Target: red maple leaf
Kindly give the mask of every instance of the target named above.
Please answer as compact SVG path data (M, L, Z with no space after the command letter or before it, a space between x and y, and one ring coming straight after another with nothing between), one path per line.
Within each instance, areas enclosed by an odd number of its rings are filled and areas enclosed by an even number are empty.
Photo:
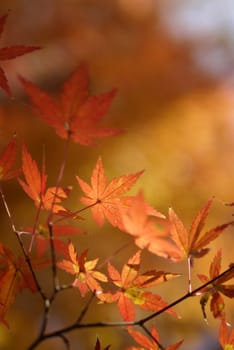
M121 216L124 230L135 237L135 244L142 249L144 248L148 249L152 253L165 258L169 258L174 261L177 261L179 258L179 250L172 241L168 239L169 227L169 223L165 216L157 211L153 212L147 205L142 192L139 192L137 196L133 198L132 203L129 209L121 212Z
M79 258L75 247L71 241L68 246L68 250L69 260L62 259L62 261L58 261L57 264L58 267L75 276L75 278L73 282L73 286L79 289L81 296L85 296L89 290L98 294L102 291L102 287L100 285L98 281L107 282L107 277L102 273L94 269L98 262L98 258L91 260L87 261L87 250L83 251Z
M52 209L53 212L58 214L67 211L60 203L68 197L71 188L64 189L60 187L56 190L56 187L50 187L46 189L47 176L45 173L45 169L44 163L41 174L36 163L32 158L25 145L23 145L22 152L22 169L26 182L20 179L18 180L20 184L23 189L31 199L33 199L36 206L49 211Z
M98 337L97 338L94 350L101 350L101 344ZM103 350L107 350L110 349L111 345L109 345L104 348L103 349Z
M222 294L230 298L234 298L234 285L230 285L222 284L234 277L234 268L230 272L219 278L200 292L205 293L201 298L200 302L202 307L204 318L206 319L205 307L210 297L211 297L210 305L210 309L213 314L214 318L222 318L224 315L224 310L225 304L223 299L221 295ZM203 283L207 283L208 282L219 275L221 270L221 266L222 254L220 248L214 258L210 265L209 277L202 274L198 274L198 276Z
M23 55L39 49L41 48L35 46L31 46L15 45L17 46L13 46L0 48L0 61L10 60ZM0 85L3 90L10 96L12 95L11 92L4 70L0 67ZM0 17L0 36L1 36L4 29L5 23L7 19L8 15L4 15Z
M121 275L111 263L108 263L108 271L110 278L114 285L118 287L117 291L113 293L103 293L99 295L101 301L109 303L117 302L118 308L122 318L126 321L133 321L135 318L134 304L146 310L157 311L168 305L160 296L143 290L145 288L157 285L179 275L153 270L140 274L139 273L141 255L141 251L138 251L135 255L128 260L127 264L124 264ZM176 312L170 308L166 312L172 315L177 316Z
M223 319L222 317L219 332L219 341L223 349L224 350L233 350L234 348L234 328L232 328L230 334L228 334L228 329L227 324L224 317Z
M182 260L190 257L195 258L199 258L203 256L209 252L208 244L219 236L229 226L234 224L234 222L229 222L213 228L206 232L202 234L202 231L209 212L210 207L213 201L211 198L205 205L198 213L195 217L193 221L189 230L186 229L183 223L172 209L169 209L169 218L171 226L170 229L171 238L173 239L179 249L180 253L178 260Z
M116 90L111 91L97 96L89 96L88 89L88 75L86 65L80 65L78 68L64 84L60 100L58 101L53 97L48 94L29 81L21 77L20 79L25 91L29 97L32 103L36 108L39 113L40 118L44 120L49 125L54 128L56 132L60 137L65 138L71 137L73 141L86 146L95 144L95 139L116 135L123 131L115 129L100 126L100 123L104 116L108 111L113 99L116 94Z
M158 347L159 341L159 336L155 326L152 326L151 331L152 339L141 333L137 331L133 330L133 328L132 327L128 327L128 331L131 336L140 346L131 346L125 349L126 350L159 350L159 345ZM165 348L165 350L174 350L178 349L183 342L184 341L181 341L176 343Z
M16 156L17 147L16 145L16 141L13 139L3 150L0 156L0 181L5 181L15 177L19 174L21 170L20 169L12 170L12 167L14 163Z
M132 199L134 197L123 197L124 194L129 191L141 175L143 171L128 175L124 175L117 178L113 178L109 184L107 184L107 180L101 158L99 158L94 169L92 173L91 180L91 186L84 181L78 176L76 178L78 182L86 197L81 197L81 202L86 205L91 207L91 211L95 222L99 225L103 225L106 219L114 226L118 227L121 229L123 228L121 216L121 211L127 208L131 205Z
M0 245L0 263L1 267L0 276L0 321L8 327L8 322L4 319L9 308L14 302L16 297L23 289L28 288L33 292L37 291L36 285L33 278L31 273L25 260L20 257L16 257L10 250L1 244ZM38 266L34 265L34 269Z

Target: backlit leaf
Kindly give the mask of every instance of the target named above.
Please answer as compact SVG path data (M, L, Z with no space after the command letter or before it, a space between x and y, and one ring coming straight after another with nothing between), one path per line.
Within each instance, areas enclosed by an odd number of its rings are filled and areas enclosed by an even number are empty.
M221 345L223 350L234 350L234 329L233 326L229 334L228 329L228 327L225 318L222 318L219 330L219 341Z
M45 169L44 162L41 174L35 161L30 154L25 145L23 145L22 150L22 169L25 181L19 179L19 183L23 189L27 194L34 202L36 206L49 211L53 208L53 212L59 214L59 212L66 212L66 210L60 203L67 198L70 192L71 188L66 188L68 189L52 187L46 189L47 176L45 173Z
M178 260L180 252L176 245L170 240L169 233L169 223L161 213L157 211L153 212L146 203L144 198L142 192L139 192L137 196L132 199L130 208L127 210L122 210L121 215L123 226L123 230L128 233L135 237L135 244L142 249L144 248L148 249L152 253L165 258L169 258L173 260Z
M219 278L202 290L203 294L200 301L205 318L206 320L205 306L210 298L210 309L215 319L216 318L220 318L224 317L225 308L225 304L222 296L220 295L222 294L230 298L234 298L234 285L228 285L222 284L234 277L234 268L231 271L219 279ZM206 283L216 277L220 274L222 255L220 248L217 253L214 257L210 265L209 273L209 277L202 274L198 274L199 279L204 283Z
M127 348L126 350L158 350L160 349L158 345L160 342L159 336L155 326L152 326L151 331L152 338L150 338L143 334L139 332L134 330L132 327L128 327L128 331L131 336L140 346L132 346ZM165 348L165 350L174 350L178 349L183 342L184 341L181 341L176 343Z
M116 292L110 293L103 292L99 297L101 301L108 303L117 302L118 308L122 318L126 321L133 321L135 317L134 304L146 310L157 311L168 305L161 297L150 292L145 292L143 289L147 287L156 285L167 280L167 275L171 277L179 276L162 272L159 273L155 270L146 272L143 274L139 274L141 255L141 251L138 251L131 257L123 267L120 274L113 265L109 261L108 266L108 272L110 277L110 281L118 288ZM171 309L165 311L174 316L179 316ZM164 274L165 278L162 278Z
M5 181L15 177L19 174L21 170L19 169L12 170L12 167L15 161L17 148L16 143L14 139L10 142L9 142L7 146L5 147L0 155L0 181Z
M37 291L36 285L33 278L31 273L25 260L20 257L16 257L10 250L1 244L0 245L0 261L1 265L0 280L0 321L7 326L9 326L5 318L7 312L9 308L14 302L17 295L24 289L30 289L32 293ZM34 266L35 270L37 267L35 264Z
M127 208L129 204L129 200L126 200L126 197L121 197L127 192L128 192L142 174L143 171L128 175L124 175L117 178L112 179L108 185L103 165L101 158L99 158L94 169L92 173L91 180L91 186L89 185L83 180L78 176L76 177L79 184L86 196L80 198L81 202L87 206L91 206L91 210L93 217L95 221L98 225L103 225L106 218L113 226L115 226L122 228L121 211L122 210Z
M182 222L173 210L174 209L169 209L170 231L171 237L178 247L180 252L178 260L182 260L191 257L199 258L205 255L209 252L208 244L218 237L228 227L234 224L234 222L232 221L216 227L204 233L202 233L203 228L209 212L213 200L211 198L205 205L198 213L195 217L193 221L189 230L186 229Z
M90 289L93 292L101 292L102 288L98 281L107 282L107 277L102 273L100 271L94 270L98 262L98 259L91 260L87 261L87 250L83 251L79 257L76 250L76 249L72 242L69 242L68 248L69 260L65 259L57 262L57 266L63 270L75 276L75 278L73 282L73 286L77 287L82 295L80 296L85 296Z
M15 45L16 46L12 46L0 48L0 61L3 61L13 59L17 57L34 51L40 49L40 48L35 46L31 46ZM0 86L10 97L11 95L11 91L4 71L0 66ZM4 15L0 17L0 37L3 31L8 15Z
M40 118L53 128L59 136L66 139L70 137L73 141L85 146L94 145L96 139L116 135L123 131L119 129L115 129L101 126L101 122L103 118L108 111L116 94L116 90L97 96L88 96L88 82L89 84L88 74L86 66L82 63L77 69L68 79L63 86L62 92L59 102L54 98L31 82L21 77L20 80L33 105L36 109Z

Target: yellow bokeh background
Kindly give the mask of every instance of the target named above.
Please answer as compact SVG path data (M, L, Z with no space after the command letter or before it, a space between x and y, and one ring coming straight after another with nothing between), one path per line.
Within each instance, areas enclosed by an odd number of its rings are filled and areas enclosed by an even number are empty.
M212 6L209 1L186 2L182 0L172 1L136 0L55 0L5 1L0 2L0 14L10 13L1 38L0 46L23 45L38 45L43 49L21 57L0 63L6 74L14 96L11 101L2 90L0 94L0 144L2 150L15 131L20 145L23 139L35 159L40 165L45 148L49 186L55 184L61 160L63 141L27 107L28 101L16 76L21 75L56 96L60 91L63 83L80 62L86 62L89 68L91 94L98 94L117 87L118 93L105 120L106 125L125 129L126 133L109 139L100 140L96 147L85 147L75 144L71 144L63 182L63 186L72 185L73 191L67 205L73 210L80 208L81 191L75 179L76 174L88 182L97 158L102 157L108 178L133 173L145 168L145 172L131 192L135 194L139 189L143 189L146 199L166 216L172 206L188 227L197 212L210 197L215 197L206 229L232 219L233 209L223 204L233 201L234 147L233 36L229 20L219 8L218 2L214 1ZM190 298L176 308L183 318L176 320L167 315L163 315L153 321L159 332L162 343L166 345L184 339L181 349L202 350L219 349L216 337L219 322L213 319L207 306L208 326L203 319L198 298ZM40 299L25 291L19 296L7 315L11 330L0 327L0 350L26 349L36 336L40 327L42 306ZM86 229L89 234L75 239L78 251L89 247L89 258L99 257L102 262L128 241L128 236L106 223L102 229L94 225L91 215L87 211L82 222L77 222L77 226ZM77 330L68 335L72 349L93 349L97 335L104 346L112 344L111 349L123 349L133 343L124 328ZM187 292L186 267L183 263L175 265L144 251L142 271L153 268L184 273L185 276L153 289L167 300L172 301ZM4 185L4 192L17 227L21 228L33 224L35 209L16 181L12 180ZM78 292L69 290L56 299L49 325L50 330L72 323L87 300L80 297ZM211 252L205 257L196 261L193 273L194 286L199 286L196 273L208 274L209 264L218 248L222 247L223 256L222 269L226 268L233 259L233 229L229 229L211 245ZM117 309L114 305L97 305L94 301L85 318L85 322L121 320ZM19 252L19 248L11 230L4 209L1 205L1 241L10 246L13 251ZM123 250L111 260L119 269L138 248L132 245ZM66 348L60 339L52 339L37 348L42 350ZM233 302L225 299L228 322L234 323ZM51 275L46 271L40 278L46 289L51 289ZM225 0L227 13L234 12L234 5ZM138 318L149 313L137 312Z

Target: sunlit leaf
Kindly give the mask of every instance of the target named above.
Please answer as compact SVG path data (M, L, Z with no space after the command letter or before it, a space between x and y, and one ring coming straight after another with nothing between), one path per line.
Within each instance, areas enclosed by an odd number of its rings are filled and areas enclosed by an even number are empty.
M136 182L141 175L142 175L143 171L128 175L124 175L119 177L113 178L107 185L107 180L101 158L99 158L94 169L92 173L91 180L91 186L89 185L83 180L78 176L76 177L79 184L86 196L80 198L81 202L88 206L90 206L93 217L95 221L98 225L102 225L106 219L114 226L122 228L121 210L126 209L129 205L129 197L123 197L124 194L129 191Z

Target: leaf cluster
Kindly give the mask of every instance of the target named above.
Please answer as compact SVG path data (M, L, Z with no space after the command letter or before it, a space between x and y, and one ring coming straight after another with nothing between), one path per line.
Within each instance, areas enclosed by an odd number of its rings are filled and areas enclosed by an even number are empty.
M197 274L203 285L193 290L191 280L191 271L194 259L200 259L209 252L210 244L228 228L233 226L232 220L203 232L214 199L209 199L195 217L189 230L171 207L167 217L150 205L144 197L143 191L139 191L136 195L127 195L143 174L143 169L135 173L119 175L108 181L101 155L97 160L91 173L89 182L74 174L83 196L76 194L82 206L78 209L67 208L66 201L73 190L71 186L61 187L70 143L74 142L84 146L94 145L98 139L120 134L122 130L103 126L102 121L109 110L116 94L116 89L96 96L91 96L88 91L89 85L88 70L86 64L81 64L62 86L61 94L58 100L24 77L19 78L23 88L30 101L30 107L44 123L53 128L64 143L64 154L56 183L50 188L47 184L47 176L44 158L40 168L23 141L20 147L14 137L3 149L0 155L0 172L1 196L6 213L21 250L21 256L17 255L7 247L0 243L0 322L5 326L9 327L7 320L8 310L14 303L18 294L27 289L34 293L38 293L44 304L41 328L36 339L27 349L34 349L47 339L59 337L70 350L70 344L66 335L70 331L85 328L125 326L129 335L137 344L130 346L126 350L142 349L155 350L159 349L174 350L181 347L183 339L167 347L162 346L155 324L150 331L144 324L165 312L174 317L180 317L174 308L179 303L192 296L199 296L204 318L207 319L205 307L209 299L212 315L220 320L219 342L224 350L234 350L233 331L228 336L224 297L234 298L234 285L227 283L234 277L233 262L226 271L221 272L222 253L219 249L210 265L209 276ZM137 247L136 253L123 262L121 272L112 261L121 249L111 256L101 262L101 257L90 257L89 246L79 253L73 238L75 234L81 240L84 233L79 227L80 214L90 210L95 223L101 227L105 222L131 238L131 244ZM188 267L188 293L175 301L170 303L156 292L157 286L181 275L153 268L141 273L142 253L143 249L172 263L185 262ZM77 320L69 326L50 332L49 327L51 306L58 294L69 288L75 289L81 298L91 297L77 316ZM35 208L35 218L33 224L20 230L16 227L3 190L4 181L17 179L19 185L31 201ZM83 320L94 299L98 304L114 304L119 312L122 321L85 324ZM34 51L37 47L14 46L0 49L0 60L12 59L18 56ZM48 296L38 278L38 274L41 269L51 269L52 291ZM0 68L0 85L8 95L12 95L4 72ZM147 312L147 316L138 320L135 311L136 306ZM71 284L65 285L62 281L59 271L66 273L71 279ZM15 168L15 164L18 148L21 155L21 166ZM3 30L7 16L1 16L0 21L0 35ZM102 348L98 337L93 349L98 350ZM138 325L145 334L135 330ZM112 345L107 345L104 349L109 349Z

